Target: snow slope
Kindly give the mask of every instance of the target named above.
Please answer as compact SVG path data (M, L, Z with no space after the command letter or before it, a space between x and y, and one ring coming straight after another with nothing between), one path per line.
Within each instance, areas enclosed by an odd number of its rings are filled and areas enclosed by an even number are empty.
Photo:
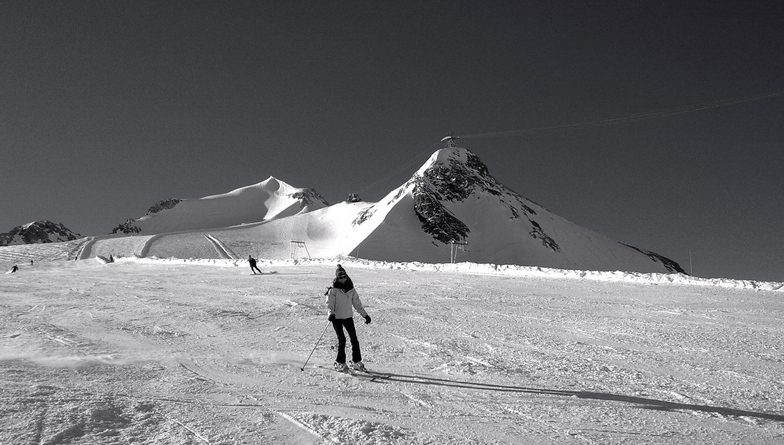
M0 275L0 443L325 444L562 444L566 443L639 444L775 444L784 438L784 370L781 347L784 284L700 279L683 275L582 271L469 263L455 264L395 263L342 258L260 261L264 275L252 275L245 261L225 259L202 260L123 258L109 265L95 260L59 261L45 259L50 244L2 248L6 259L36 257L34 265L22 264L18 273ZM381 374L360 379L326 370L334 358L334 334L326 323L323 293L339 260L347 270L374 321L366 326L356 317L365 364Z
M190 232L158 235L151 242L146 256L164 258L208 259L213 258L246 258L250 255L260 258L272 259L301 258L323 258L349 254L360 240L362 232L352 230L352 224L357 212L368 206L367 202L350 203L344 202L314 211L272 221L229 228L211 230L203 232Z
M138 219L134 225L140 229L142 235L149 235L172 232L212 229L271 220L311 211L328 205L313 189L295 188L271 176L266 180L257 184L237 189L227 193L195 199L183 199L172 208L149 214Z

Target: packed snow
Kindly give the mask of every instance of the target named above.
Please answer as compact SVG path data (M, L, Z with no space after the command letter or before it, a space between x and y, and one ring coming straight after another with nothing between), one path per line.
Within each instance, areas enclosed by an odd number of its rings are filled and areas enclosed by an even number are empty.
M350 258L260 260L263 275L252 275L246 261L235 259L174 259L94 256L74 262L85 241L0 248L0 265L19 264L18 272L1 274L0 373L0 444L148 443L187 444L459 444L784 443L783 283L699 279L683 275L580 271L473 263L437 264L373 261ZM338 262L346 268L373 322L367 325L355 317L366 367L377 374L354 376L331 371L336 336L327 322L323 295Z

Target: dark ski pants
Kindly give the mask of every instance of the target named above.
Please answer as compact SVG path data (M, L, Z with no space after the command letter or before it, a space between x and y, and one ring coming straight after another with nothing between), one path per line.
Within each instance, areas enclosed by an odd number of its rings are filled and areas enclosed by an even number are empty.
M260 272L259 273L259 274L263 274L258 268L255 263L253 264L251 264L250 267L254 275L255 273L256 275L256 271Z
M338 338L338 348L336 362L341 363L346 363L346 355L345 351L346 341L344 330L348 332L349 337L351 341L352 353L352 362L358 362L362 360L359 342L357 336L353 318L348 318L346 319L336 319L332 321L334 329Z

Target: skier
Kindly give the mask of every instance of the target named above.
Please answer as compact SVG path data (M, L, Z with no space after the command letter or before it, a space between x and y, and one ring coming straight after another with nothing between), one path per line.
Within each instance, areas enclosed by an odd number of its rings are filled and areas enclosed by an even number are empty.
M258 268L256 264L258 260L254 259L250 254L248 260L250 267L254 275L255 275L257 270L260 274L264 274Z
M14 273L18 271L18 266L16 265L14 265L11 270L11 273Z
M353 309L356 309L359 314L364 317L366 325L371 323L371 319L363 307L361 301L352 281L339 263L336 269L336 276L331 287L326 292L326 301L328 312L328 319L332 324L338 338L338 350L334 366L336 370L344 372L348 370L346 363L346 337L344 331L348 332L352 349L352 359L351 368L358 371L366 371L363 363L359 344L353 319Z

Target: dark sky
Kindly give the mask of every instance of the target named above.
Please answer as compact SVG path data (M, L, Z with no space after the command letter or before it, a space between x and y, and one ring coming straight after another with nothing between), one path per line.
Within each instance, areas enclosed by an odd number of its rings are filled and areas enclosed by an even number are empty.
M724 1L406 1L384 2L318 1L178 2L144 1L0 2L0 232L34 220L52 219L83 235L104 234L129 217L138 218L161 198L200 198L260 182L272 175L296 187L313 187L333 204L355 191L366 201L376 201L409 178L449 132L465 136L459 145L474 151L504 185L572 221L611 238L668 256L698 276L784 281L784 173L784 2Z

